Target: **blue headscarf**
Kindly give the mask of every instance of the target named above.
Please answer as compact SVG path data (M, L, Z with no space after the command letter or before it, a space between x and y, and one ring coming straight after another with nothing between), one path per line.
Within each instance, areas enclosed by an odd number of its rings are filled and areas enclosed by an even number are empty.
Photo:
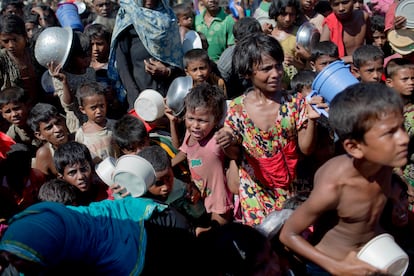
M108 65L108 77L115 82L114 86L117 91L121 90L118 73L116 67L115 53L119 34L132 24L144 46L151 56L165 63L175 67L182 68L182 64L183 54L181 41L178 24L174 12L165 0L160 0L156 9L148 9L143 7L142 0L120 0L120 5L112 35L109 60ZM125 94L119 99L124 101Z
M9 226L0 243L0 249L13 254L25 260L34 262L46 267L51 268L56 266L63 262L68 263L82 263L94 269L97 275L140 275L144 265L146 242L146 233L144 227L144 220L149 218L155 209L162 211L166 206L147 199L130 197L122 200L112 201L108 200L91 204L87 207L67 207L59 203L45 202L33 205L12 218Z

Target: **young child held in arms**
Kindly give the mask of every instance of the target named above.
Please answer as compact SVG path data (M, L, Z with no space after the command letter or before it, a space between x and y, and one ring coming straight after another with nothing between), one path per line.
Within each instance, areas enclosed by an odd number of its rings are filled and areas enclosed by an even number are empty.
M90 150L94 163L98 163L109 156L116 157L115 148L112 141L112 127L115 122L106 118L107 106L104 89L99 83L94 82L92 83L84 84L79 87L77 91L78 104L81 112L87 116L87 122L82 125L76 132L75 141L85 144Z
M384 60L384 54L381 49L376 46L372 45L362 45L354 51L352 56L353 60L352 68L352 72L354 76L364 83L375 82L381 82L382 75L384 70L383 66Z
M212 64L210 59L206 50L200 49L192 49L185 54L183 59L184 63L185 71L187 75L192 77L193 81L193 86L206 82L212 85L216 85L223 91L226 98L227 98L226 86L224 80L215 74L212 70Z
M407 161L407 149L409 138L403 127L403 104L400 97L390 89L381 84L363 84L359 83L349 87L335 97L330 104L329 120L347 153L331 159L318 170L315 176L314 187L308 199L299 208L295 210L282 229L280 239L286 246L311 262L307 266L309 271L319 271L324 270L333 275L372 275L376 273L386 273L357 258L357 251L380 232L379 219L391 190L391 177L393 168L405 165ZM310 226L314 224L314 236L318 241L312 243L304 239L300 234Z
M207 83L202 83L192 89L185 99L185 105L186 111L185 118L185 122L187 130L184 140L179 152L172 162L174 164L187 158L192 179L200 192L207 212L212 214L212 220L216 220L218 223L223 224L230 221L233 207L232 198L226 184L226 178L224 170L224 160L225 156L223 151L214 138L215 133L224 114L225 102L223 92L216 86L212 86Z
M30 112L28 120L28 124L31 128L36 138L43 142L43 144L36 152L36 156L34 168L38 169L44 173L47 176L51 178L55 177L58 174L53 161L53 155L56 149L61 145L73 139L69 134L64 118L60 115L55 107L49 104L39 103L34 106Z
M84 145L74 141L72 141L58 147L54 154L54 161L58 174L58 178L62 179L78 189L78 205L90 205L88 203L100 201L106 199L113 199L112 193L108 186L101 181L95 173L94 165L88 148Z
M1 115L10 125L9 129L8 129L6 134L10 137L17 143L22 143L30 147L33 156L37 150L40 146L40 141L36 139L33 132L27 122L29 110L28 100L28 96L22 88L18 87L11 87L2 90L0 94L0 109Z
M173 8L173 10L178 20L179 30L179 31L181 38L181 42L183 43L185 39L186 35L189 31L194 30L194 13L190 5L186 3L179 3L181 4L176 4Z

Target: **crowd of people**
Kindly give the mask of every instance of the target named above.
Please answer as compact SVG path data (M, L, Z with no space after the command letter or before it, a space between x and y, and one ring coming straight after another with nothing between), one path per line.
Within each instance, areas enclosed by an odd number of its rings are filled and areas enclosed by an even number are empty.
M223 1L213 0L107 0L75 1L82 28L73 27L69 52L62 64L52 59L43 67L35 57L36 42L45 29L65 25L57 10L63 5L54 0L38 1L3 0L1 5L0 32L0 275L146 275L386 275L389 271L358 259L357 253L368 241L384 232L390 233L412 261L414 254L414 139L414 20L397 13L398 5L410 1L304 0ZM349 86L329 101L311 89L314 81L329 65L342 60L357 83ZM161 114L144 116L153 109L137 105L144 91L165 98ZM192 84L181 101L182 109L167 105L176 82L189 78ZM319 39L306 46L298 42L297 33L301 26L311 23ZM414 263L409 264L407 275L413 272ZM47 51L57 51L49 44Z

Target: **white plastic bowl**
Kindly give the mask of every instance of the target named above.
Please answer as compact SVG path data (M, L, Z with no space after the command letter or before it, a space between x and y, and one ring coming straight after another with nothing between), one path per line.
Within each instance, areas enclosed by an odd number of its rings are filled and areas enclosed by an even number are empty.
M151 89L143 90L135 101L134 108L137 114L147 122L151 122L162 117L164 114L164 99L160 93L155 90Z
M116 161L113 157L107 157L95 166L95 170L97 174L102 181L109 186L113 185L114 183L112 179L112 176L115 169L115 165Z
M357 256L361 260L368 263L377 268L384 270L386 270L389 275L404 275L404 274L408 267L409 261L408 255L401 249L390 234L385 233L375 237L368 242L359 252Z
M156 179L155 172L152 166L148 161L143 158L136 155L129 154L131 155L124 155L119 158L116 163L112 178L113 183L118 184L126 189L130 193L132 197L139 197L143 195L148 189L153 183L154 185Z

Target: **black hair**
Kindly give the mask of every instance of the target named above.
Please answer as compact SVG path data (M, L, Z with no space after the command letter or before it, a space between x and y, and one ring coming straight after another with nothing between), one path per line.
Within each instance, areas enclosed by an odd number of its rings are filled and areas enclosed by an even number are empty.
M77 195L77 191L76 187L61 179L53 179L41 185L38 195L38 199L41 201L56 202L61 203L65 205L74 205L78 202Z
M401 97L391 89L383 84L377 83L358 83L348 87L334 97L330 104L329 115L329 123L342 142L346 139L355 139L353 140L364 142L364 135L378 119L390 113L394 112L403 114L403 103Z
M28 176L30 175L31 168L32 154L31 149L27 145L19 143L15 143L17 144L12 145L6 155L5 174L9 177L14 177L12 178Z
M89 37L90 40L95 39L101 39L105 40L109 45L111 41L111 33L109 29L104 25L96 23L87 26L84 31L84 34Z
M211 61L206 50L202 49L192 49L188 51L184 54L183 61L184 68L187 68L189 63L193 61L198 61L200 60L205 62L210 66Z
M383 62L384 58L384 54L382 50L378 47L373 45L362 45L356 49L352 55L353 61L353 65L357 68L359 68L365 64L370 61L382 60Z
M284 60L284 53L282 48L280 44L274 37L267 35L263 33L258 33L247 36L243 39L237 43L234 49L232 60L232 67L234 71L243 77L250 76L253 74L253 66L262 64L262 56L267 55L273 58L277 62L281 64Z
M391 59L387 64L384 71L386 78L391 78L401 69L410 68L414 68L414 64L409 61L409 60L402 58L394 58L396 59Z
M88 82L90 83L86 83L79 86L76 92L76 97L78 101L79 106L83 106L83 102L84 98L96 95L99 95L104 96L106 102L105 93L105 89L100 83L96 82Z
M58 173L63 175L65 167L69 165L82 164L88 162L92 170L94 169L94 164L89 150L86 145L80 143L75 141L70 141L66 143L59 146L56 150L53 157L55 166Z
M112 135L113 139L120 149L124 149L130 151L134 151L138 148L144 146L149 138L148 133L143 122L139 119L133 116L127 114L125 115L115 123Z
M79 31L73 31L73 37L72 44L70 52L68 59L69 62L71 58L76 57L83 57L90 56L91 52L90 42L89 37L85 34Z
M5 15L1 17L0 24L0 33L11 34L15 34L20 35L24 37L27 37L26 28L25 29L25 24L22 18L18 16L13 14L8 14L10 15Z
M384 16L378 14L374 14L370 19L370 23L371 33L373 33L376 31L380 31L378 32L384 33L385 31L385 20Z
M27 104L29 99L23 88L17 87L10 87L3 89L0 93L0 108L1 108L5 105L11 103L20 103Z
M154 145L152 146L146 147L141 150L137 155L147 160L153 167L156 173L157 172L163 171L166 170L164 169L171 168L171 162L170 158L165 150L163 149L158 145Z
M303 88L307 86L311 87L314 80L316 76L316 73L312 71L308 70L301 70L293 77L290 83L290 85L294 92L302 92Z
M51 119L56 118L62 119L62 117L59 113L56 107L50 104L44 103L38 103L31 109L28 118L28 122L27 122L30 127L34 132L38 132L40 128L40 123L48 123Z
M286 7L291 7L295 8L295 10L298 17L300 11L299 4L297 0L272 0L272 2L269 8L269 18L273 19L277 20L276 19L279 15L283 15L285 12Z
M262 32L262 29L260 24L257 19L256 19L252 17L244 17L239 20L233 25L233 34L236 41L238 41L242 39L246 36L254 33L258 33Z
M194 12L190 4L186 3L181 3L173 6L173 11L177 18L183 15L190 13L194 16Z
M215 122L216 124L220 122L224 116L225 106L226 103L223 91L217 86L206 83L202 83L192 88L186 96L184 100L185 104L186 111L194 111L196 108L201 107L208 109L215 118Z
M315 6L315 11L320 14L321 14L326 17L328 13L332 12L332 8L328 1L319 1Z
M336 44L330 41L322 41L317 43L312 47L311 52L311 56L310 61L315 61L321 56L326 55L335 58L339 59L339 55L338 48Z

